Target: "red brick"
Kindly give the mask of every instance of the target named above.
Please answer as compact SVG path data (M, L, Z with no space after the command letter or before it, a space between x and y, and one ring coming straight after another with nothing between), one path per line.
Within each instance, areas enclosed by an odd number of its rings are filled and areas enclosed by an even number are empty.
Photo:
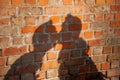
M84 1L82 0L74 0L74 4L76 5L80 5L84 4ZM90 1L89 0L89 2L90 2Z
M74 42L62 42L64 43L59 43L55 44L55 50L59 50L66 49L71 49L75 47L75 46Z
M105 4L105 0L96 0L96 4Z
M120 10L120 5L111 5L110 7L110 11L113 12L119 12Z
M113 28L119 28L120 24L120 21L111 21L110 23L110 27Z
M115 36L120 36L120 30L118 29L119 30L115 30Z
M0 6L4 6L9 5L9 0L0 0Z
M115 16L115 20L120 20L120 14L116 14Z
M107 75L108 77L119 76L120 74L120 69L111 69L107 71Z
M70 24L69 26L69 30L72 31L80 31L82 29L82 25L80 24Z
M0 19L0 23L1 27L3 25L9 25L9 20L10 22L9 18L2 18Z
M42 6L47 6L49 4L49 0L39 0L39 5Z
M100 41L98 40L89 40L88 43L89 46L96 46L100 45Z
M80 66L80 73L85 73L89 72L90 69L88 68L90 68L89 65L82 65L84 66Z
M14 6L18 6L22 5L22 0L12 0L11 4Z
M36 62L42 62L47 60L47 58L45 54L35 54L35 56L34 57Z
M6 58L0 58L0 66L5 66L6 64Z
M98 21L103 21L104 19L104 14L96 14L95 16L95 20ZM102 1L103 0L101 0L101 1Z
M93 63L95 64L91 64L90 66L90 70L91 72L98 71L99 71L101 67L99 63L97 64Z
M116 5L117 4L120 4L120 1L119 0L115 0Z
M53 40L53 42L58 41L60 41L60 35L58 34L52 34L51 33L50 38L51 43Z
M87 30L88 28L88 24L84 24L86 23L82 24L82 28L80 29L84 30Z
M102 63L101 67L103 71L104 70L108 70L110 68L110 64L108 63Z
M105 20L109 21L113 20L114 16L113 18L113 14L105 14L104 17Z
M109 4L114 4L115 2L115 0L107 0L106 3Z
M113 46L113 53L120 53L120 46Z
M84 38L87 39L92 39L93 37L93 32L91 31L86 32L84 34Z
M30 45L30 51L33 52L45 52L49 50L50 48L51 50L51 44L49 43L50 44L46 43L48 44L40 44L34 45Z
M116 55L109 55L107 59L109 60L107 61L118 60L120 59L120 55L118 54L119 55L114 54Z
M28 4L35 5L36 4L36 0L25 0L25 3Z
M47 56L48 60L52 60L57 59L57 55L59 55L55 52L49 51Z
M72 0L63 0L63 4L66 5L71 5L72 4Z
M51 16L50 19L52 24L55 24L60 22L60 16Z
M30 65L19 66L19 67L15 69L15 74L19 74L28 73L34 73L36 70L37 66L34 64L28 64Z
M25 46L24 46L17 48L18 47L14 47L4 48L2 51L2 55L5 56L16 55L21 54L25 54L27 51L27 47Z
M27 80L33 80L34 79L34 75L31 73L27 73L23 75L22 74L22 79L25 80L29 79Z
M24 34L27 33L34 33L39 32L43 32L43 27L41 25L40 27L34 26L27 26L23 27L21 32Z
M91 56L92 52L92 49L85 49L82 53L83 56Z
M94 32L95 38L101 38L103 35L103 31L96 31Z
M41 71L35 75L36 77L35 78L36 80L45 79L46 77L46 72L45 71Z
M72 35L71 37L72 34L67 32L68 33L63 33L62 36L62 41L68 41L72 39Z
M41 71L42 70L54 69L59 68L61 63L60 63L57 61L47 61L49 62L44 62L41 67Z
M112 47L110 46L106 46L104 47L103 48L103 54L108 54L112 53Z
M9 80L20 80L19 77L20 76L14 76L16 75L12 76L9 76Z
M54 32L58 33L63 31L62 26L56 25L57 26L50 25L46 27L46 32Z
M81 58L77 59L72 59L67 61L66 59L65 64L65 65L70 66L80 65L84 64L84 60Z

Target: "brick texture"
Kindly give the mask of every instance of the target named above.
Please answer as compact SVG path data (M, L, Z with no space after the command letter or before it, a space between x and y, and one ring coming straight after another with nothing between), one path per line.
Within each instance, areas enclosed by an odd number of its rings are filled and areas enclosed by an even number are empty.
M0 80L120 80L120 22L120 0L0 0Z

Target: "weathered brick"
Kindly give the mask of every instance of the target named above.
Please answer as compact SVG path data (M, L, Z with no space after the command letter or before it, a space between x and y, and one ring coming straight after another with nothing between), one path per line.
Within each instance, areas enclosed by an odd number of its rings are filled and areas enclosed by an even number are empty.
M36 17L34 16L27 16L26 15L25 20L26 25L35 25L36 23Z
M94 5L95 4L95 0L85 0L85 3L88 5Z
M21 55L16 55L18 56L9 56L8 59L7 64L10 65L20 63L20 59Z
M47 56L48 60L52 60L57 59L57 55L58 55L56 52L48 51L48 55Z
M84 3L84 1L82 0L74 0L74 4L77 5L85 4ZM89 1L90 2L93 0Z
M96 14L95 16L95 20L98 21L103 21L104 19L104 14Z
M11 24L15 26L22 25L22 17L20 16L18 17L12 17Z
M93 48L93 55L98 55L102 54L102 47L97 47Z
M111 66L112 70L114 68L119 68L120 63L119 62L118 60L112 60L111 62Z
M108 70L107 75L109 77L119 76L120 74L120 69L110 69L112 70Z
M58 74L56 73L58 73L57 70L53 69L51 69L47 71L47 78L50 78L57 77Z
M13 44L16 45L22 45L23 43L23 37L19 36L15 36L17 37L13 37Z
M109 12L110 11L108 6L106 5L95 5L88 7L90 8L90 12L95 13L100 13ZM100 1L101 1L102 0L100 0Z
M98 56L95 56L91 57L91 60L95 63L107 62L106 61L106 57L104 55L100 56L102 55Z
M0 76L5 76L10 68L8 67L4 67L0 68Z
M0 48L2 48L10 46L10 41L9 37L1 37L0 40Z
M60 6L56 7L50 6L52 7L46 7L45 10L45 14L50 14L48 15L52 14L50 15L54 14L52 15L59 14L67 14L68 10L68 9L62 6L63 7L58 7Z

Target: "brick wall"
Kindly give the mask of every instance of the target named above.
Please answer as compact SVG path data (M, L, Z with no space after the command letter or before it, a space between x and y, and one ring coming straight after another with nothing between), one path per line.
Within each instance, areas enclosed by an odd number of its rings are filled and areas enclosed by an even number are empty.
M120 0L0 0L0 80L120 80Z

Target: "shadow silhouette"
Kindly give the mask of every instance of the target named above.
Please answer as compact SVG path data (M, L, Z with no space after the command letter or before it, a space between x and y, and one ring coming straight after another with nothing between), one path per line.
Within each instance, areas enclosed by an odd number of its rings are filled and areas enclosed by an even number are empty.
M48 78L56 77L60 78L56 80L104 80L103 75L102 73L98 71L96 67L94 62L91 59L89 54L89 46L86 42L80 35L82 27L80 19L76 17L69 14L68 14L61 26L54 26L51 20L43 24L35 31L32 42L32 45L29 46L29 53L27 53L21 56L12 64L10 69L7 73L4 80L43 80L46 78L50 80L53 80ZM42 27L43 28L43 32L39 32L38 30Z

